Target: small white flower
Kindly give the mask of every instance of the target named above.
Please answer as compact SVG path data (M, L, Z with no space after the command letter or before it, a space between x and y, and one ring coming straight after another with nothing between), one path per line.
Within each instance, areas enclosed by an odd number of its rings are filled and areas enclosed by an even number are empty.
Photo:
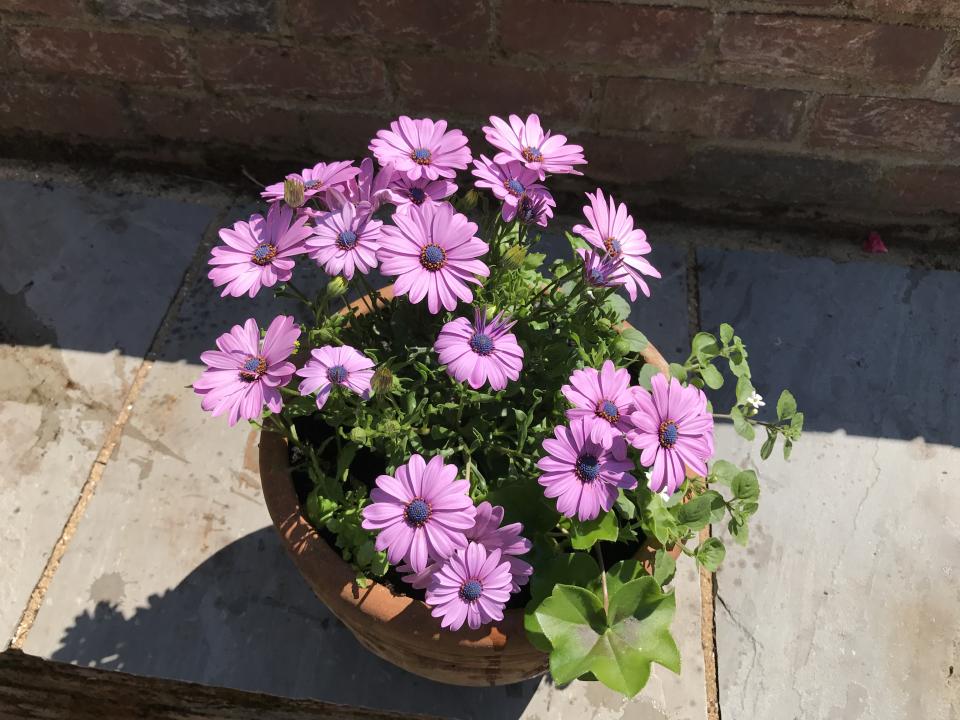
M761 395L755 391L746 399L745 403L751 406L757 410L762 407L766 405L766 404L763 400Z

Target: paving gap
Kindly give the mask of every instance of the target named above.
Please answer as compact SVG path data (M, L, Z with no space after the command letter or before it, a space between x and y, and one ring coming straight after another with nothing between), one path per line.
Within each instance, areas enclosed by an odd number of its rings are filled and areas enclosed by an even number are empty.
M35 621L50 584L98 486L107 463L113 455L132 412L133 406L141 391L159 350L165 342L173 321L198 274L202 272L204 258L216 240L218 231L232 206L232 202L217 213L206 229L193 257L187 266L178 289L164 314L143 361L137 370L129 389L124 398L121 411L115 419L82 487L76 502L69 515L22 613L9 647L18 650L22 648Z
M698 564L701 602L701 646L703 651L707 720L720 720L719 690L715 625L715 582L714 575ZM688 332L690 340L701 330L699 275L696 245L691 242L687 248L686 276L688 315ZM712 529L709 525L699 533L700 544L712 536Z

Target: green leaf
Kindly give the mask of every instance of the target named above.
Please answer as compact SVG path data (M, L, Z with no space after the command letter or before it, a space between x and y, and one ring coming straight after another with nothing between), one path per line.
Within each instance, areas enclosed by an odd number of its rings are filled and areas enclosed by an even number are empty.
M668 629L675 610L674 594L664 594L652 577L639 577L622 585L610 597L609 611L604 613L601 599L585 589L559 585L537 612L542 627L553 647L550 657L551 674L558 684L565 684L589 672L607 686L630 697L636 695L649 679L651 662L656 662L675 672L679 672L681 656Z
M697 561L711 572L715 572L719 567L725 556L725 548L722 542L717 538L711 537L698 546L695 552Z
M733 338L734 334L734 330L731 325L726 323L722 323L719 328L719 334L721 341L724 345L728 345Z
M698 332L694 337L691 344L693 354L703 363L708 360L717 356L720 352L716 337L709 333L703 332Z
M713 463L708 476L708 482L713 483L718 483L726 486L730 485L733 479L741 470L734 464L724 460L718 460Z
M605 304L606 308L612 312L618 321L626 320L630 313L630 304L623 298L616 294L611 294L606 300Z
M703 366L700 370L700 373L706 385L710 388L715 390L721 388L724 382L723 376L717 368L711 364Z
M559 514L552 503L544 497L542 487L533 480L517 478L507 482L500 487L490 491L487 498L492 504L504 506L505 512L505 523L521 522L528 533L533 534L546 532L553 528L559 518Z
M795 399L791 392L786 389L782 391L777 403L777 411L778 419L783 420L790 418L797 412L797 404Z
M606 512L593 520L582 522L575 520L571 521L572 531L570 535L572 545L575 550L589 550L597 541L616 541L618 536L618 524L615 512Z
M794 439L799 438L801 432L802 432L804 420L804 414L801 412L796 412L791 419L790 427L794 434Z
M644 364L641 368L638 374L638 385L648 390L652 390L651 381L652 377L660 372L658 368L652 364Z
M608 591L608 595L612 597L621 586L639 577L648 576L647 572L639 561L635 559L629 559L615 564L611 569L606 572ZM602 599L602 583L598 575L586 588Z
M731 490L736 498L745 501L757 501L760 492L759 483L756 473L752 470L743 470L736 475L731 483Z
M741 410L739 407L734 407L731 411L731 417L733 421L735 431L747 440L753 440L755 437L755 431L752 425L745 419Z
M789 437L784 440L783 454L784 460L789 460L792 450L793 444L793 440Z
M532 577L530 583L531 598L524 609L524 624L528 639L538 649L544 652L551 652L550 642L543 633L536 615L536 611L544 600L549 597L558 583L586 587L599 578L600 568L591 556L584 553L567 553L554 557L545 566L539 567Z
M740 376L737 381L736 390L736 395L737 403L742 405L756 391L749 377L745 376Z
M656 551L653 568L653 578L662 586L670 582L675 574L676 568L676 563L674 558L665 549L661 548Z
M684 366L677 363L669 363L670 376L677 378L682 383L686 383L688 373Z
M747 524L744 520L740 520L732 517L728 524L728 530L736 542L743 547L747 546L749 537L749 529Z
M651 534L663 545L668 545L679 533L679 527L674 516L665 505L659 494L650 493L650 498L642 513L642 527Z
M768 428L768 436L761 448L760 455L761 459L765 460L768 459L771 454L775 444L777 435L776 431Z
M649 342L645 335L632 327L624 329L621 333L621 337L628 342L627 343L631 352L640 352L646 348L649 344Z
M635 502L631 498L627 497L623 490L621 489L615 502L615 506L620 512L625 519L631 520L635 518L637 514L637 510Z
M716 491L710 490L677 507L676 514L678 522L691 530L698 531L710 523L720 519L725 511L725 504L722 496Z

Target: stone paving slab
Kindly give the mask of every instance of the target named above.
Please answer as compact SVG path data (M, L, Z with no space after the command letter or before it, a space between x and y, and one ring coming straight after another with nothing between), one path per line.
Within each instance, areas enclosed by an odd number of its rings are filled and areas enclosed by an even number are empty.
M260 496L254 432L205 415L188 386L202 370L194 359L225 329L251 315L264 322L281 308L266 296L255 300L221 299L202 276L188 294L138 398L119 445L49 591L24 650L58 660L292 696L308 696L338 702L464 718L569 718L701 720L706 717L699 617L699 581L694 567L682 567L677 581L678 611L675 623L685 670L681 678L657 667L645 693L629 703L596 683L577 683L560 690L544 680L491 689L462 688L429 682L389 665L364 650L313 595L281 548ZM298 271L297 283L308 290L319 286L320 276ZM680 312L675 324L685 327L686 315Z
M4 583L0 583L0 647L8 642L111 425L119 411L136 369L142 360L213 213L209 207L131 195L104 194L70 186L0 181L0 255L5 262L0 284L0 427L5 429L0 441L0 503L6 510L0 536Z
M718 430L718 455L758 468L761 478L761 508L751 527L751 545L745 552L731 553L719 573L716 617L721 708L724 718L951 720L960 713L960 630L958 561L960 551L960 453L957 423L960 343L955 310L960 291L960 274L862 262L840 264L825 260L760 253L701 250L701 310L705 328L729 320L753 350L751 362L760 392L773 404L783 384L794 390L809 429L788 463L778 456L760 463L759 445L742 442L727 425Z

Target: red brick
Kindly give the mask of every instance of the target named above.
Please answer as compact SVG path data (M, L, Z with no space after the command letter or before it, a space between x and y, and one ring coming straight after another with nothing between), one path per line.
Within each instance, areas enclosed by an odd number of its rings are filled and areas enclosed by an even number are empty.
M607 81L601 117L601 126L605 128L687 134L700 137L726 137L751 139L787 140L795 136L803 109L805 96L801 92L757 89L733 85L630 78L612 78Z
M127 137L132 133L120 99L113 91L96 87L0 83L0 127L14 128L52 135L79 135L115 140Z
M44 72L98 76L138 83L189 84L193 81L188 65L186 49L178 41L125 33L92 32L51 27L17 28L15 35L15 43L25 68L33 72Z
M502 45L507 52L531 53L551 60L608 63L651 63L660 68L684 65L694 61L702 54L713 19L708 11L590 2L562 2L558 0L512 0L503 6L499 20L499 29Z
M228 88L247 88L258 91L292 92L320 97L337 98L363 97L373 95L382 96L385 91L385 75L381 61L359 55L335 55L304 49L269 46L253 46L244 44L216 45L203 44L196 48L202 76L215 87Z
M377 45L426 46L476 50L486 46L490 21L488 3L483 0L353 0L349 2L332 2L328 0L287 0L290 24L299 38L324 43L331 38L339 39L346 38Z
M936 58L947 37L943 30L820 18L755 15L741 15L728 17L723 27L718 53L718 69L724 76L786 78L850 81L865 80L883 84L912 84L921 81Z
M352 112L340 113L318 108L306 111L304 121L309 150L318 158L343 159L358 159L369 154L368 145L378 130L386 126L392 117L380 114L364 115Z
M960 85L960 38L958 38L951 49L947 52L944 58L942 68L942 77L945 84L952 86Z
M853 9L882 13L905 15L914 15L938 18L960 18L960 4L953 0L851 0L851 5Z
M896 150L918 153L955 153L960 151L960 106L923 100L871 97L826 96L823 100L816 114L811 140L813 144L821 147Z
M246 145L294 147L303 143L299 112L253 103L245 98L227 98L212 102L207 97L189 98L180 96L156 94L135 95L130 98L131 112L139 121L146 135L172 139L216 144L221 143Z
M165 27L176 24L193 29L229 30L262 33L273 31L277 29L275 0L85 0L97 16L112 20L161 23Z
M395 77L401 106L410 108L412 112L431 111L449 112L461 115L473 115L478 123L486 122L488 115L536 112L540 114L548 128L552 120L563 119L581 121L587 112L591 91L591 80L584 76L559 70L538 70L450 60L439 63L433 58L407 60L399 64Z
M606 136L576 136L575 141L583 146L588 165L583 169L587 178L599 180L641 184L661 181L680 173L686 165L688 152L683 143L659 142L630 138L621 138Z
M53 16L61 19L69 17L74 17L82 14L81 0L4 0L0 12L9 12Z
M881 184L888 196L890 204L901 211L913 212L930 210L960 213L960 167L948 166L915 165L889 169L885 174Z

